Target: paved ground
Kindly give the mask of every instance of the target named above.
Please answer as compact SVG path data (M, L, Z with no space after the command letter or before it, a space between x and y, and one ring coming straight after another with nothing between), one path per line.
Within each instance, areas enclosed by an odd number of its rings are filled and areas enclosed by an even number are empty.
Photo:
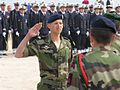
M40 79L39 76L39 68L38 61L36 57L32 57L19 59L16 58L12 55L10 55L6 57L4 56L3 58L3 55L1 59L0 57L0 90L36 90L37 83L38 83Z

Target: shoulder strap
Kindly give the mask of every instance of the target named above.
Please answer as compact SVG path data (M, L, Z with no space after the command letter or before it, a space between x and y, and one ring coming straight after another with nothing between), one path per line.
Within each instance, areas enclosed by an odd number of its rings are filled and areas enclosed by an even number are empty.
M85 81L87 87L88 85L88 78L85 71L83 67L82 61L82 57L85 56L83 54L79 54L78 59L80 68Z

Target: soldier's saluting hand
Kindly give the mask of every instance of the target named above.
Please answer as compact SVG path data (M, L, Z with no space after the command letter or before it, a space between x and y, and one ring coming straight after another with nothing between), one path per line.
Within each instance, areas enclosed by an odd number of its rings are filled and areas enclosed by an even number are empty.
M29 31L27 35L31 38L36 36L39 35L39 30L41 29L42 25L42 23L38 23L34 25Z

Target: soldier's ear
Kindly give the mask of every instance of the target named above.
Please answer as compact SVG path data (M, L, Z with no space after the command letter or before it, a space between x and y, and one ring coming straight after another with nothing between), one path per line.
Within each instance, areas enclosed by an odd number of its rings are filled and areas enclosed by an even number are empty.
M50 27L50 22L49 24L48 22L47 26L50 30L51 25Z
M112 42L116 40L117 36L116 34L112 36Z
M92 47L94 47L95 41L95 40L91 33L90 34L90 43Z

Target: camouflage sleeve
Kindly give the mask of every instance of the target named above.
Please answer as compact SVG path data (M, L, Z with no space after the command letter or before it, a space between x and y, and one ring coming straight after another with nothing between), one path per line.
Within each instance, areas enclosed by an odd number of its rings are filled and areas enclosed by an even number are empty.
M70 64L72 62L73 58L72 52L72 48L71 44L69 40L67 40L67 45L70 51L70 53L68 59L68 63Z
M28 45L26 47L24 51L23 57L24 55L24 57L31 56L38 55L38 49L36 40L35 40Z

